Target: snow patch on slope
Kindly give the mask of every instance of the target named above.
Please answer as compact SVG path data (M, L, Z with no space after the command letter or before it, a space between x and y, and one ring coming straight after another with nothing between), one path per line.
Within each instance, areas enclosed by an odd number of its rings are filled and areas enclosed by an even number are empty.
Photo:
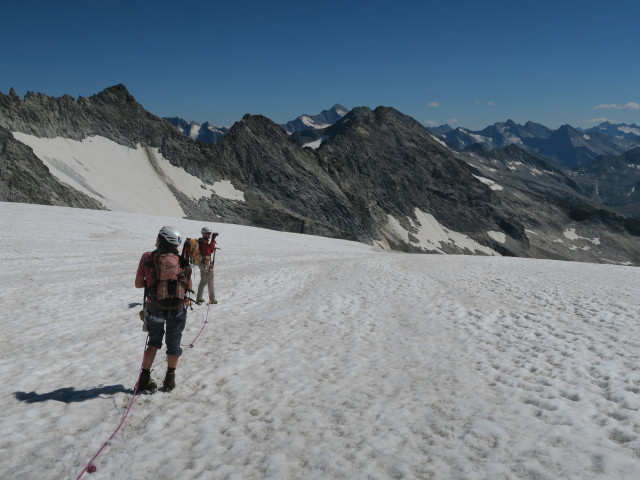
M220 197L232 200L240 201L244 201L244 193L241 191L235 188L230 180L225 180L221 181L215 182L211 188L214 193Z
M521 162L517 161L507 162L507 167L511 170L515 171L516 170L518 166L522 166L525 165Z
M492 140L490 137L486 137L478 134L474 134L470 132L467 132L470 138L471 138L477 143L483 144L487 144L491 145L492 144Z
M435 135L431 135L431 138L449 150L451 150L451 148L442 140L436 136Z
M304 125L311 127L315 129L321 129L329 127L332 124L326 123L323 124L317 123L312 119L307 116L301 116L300 119Z
M402 227L401 223L397 219L391 215L387 215L388 221L386 232L391 238L396 238L419 248L440 253L446 253L443 249L447 246L454 247L463 251L467 250L474 253L478 253L496 256L501 256L496 251L479 243L465 235L448 229L440 224L433 215L421 211L417 207L414 211L415 217L415 222L411 217L407 217L409 222L415 231L409 231ZM383 241L376 241L378 245L388 248L387 242Z
M599 245L601 240L597 237L592 239L593 238L583 237L578 235L575 228L570 228L568 229L567 229L563 232L564 236L570 240L585 240L594 244L595 245Z
M488 231L487 233L491 238L500 243L505 243L506 241L506 235L502 232L492 231Z
M312 142L307 143L303 145L303 147L307 147L312 149L316 149L320 147L323 142L329 137L327 136L323 136L323 137Z
M214 194L227 199L244 201L244 194L232 186L230 181L222 181L204 185L200 179L173 165L161 155L158 149L139 145L135 149L124 146L101 136L91 136L80 141L64 138L41 138L19 132L13 132L14 138L32 148L35 154L61 182L98 200L109 210L182 217L186 215L169 186L196 200Z
M569 228L564 230L563 235L565 238L573 242L583 242L582 246L573 243L567 242L561 238L556 238L553 242L566 246L569 250L573 251L578 250L582 250L587 251L591 249L593 244L596 246L601 244L600 238L597 237L593 238L584 237L577 234L575 228ZM609 261L610 260L602 259L605 261ZM588 245L584 245L585 242Z
M632 133L632 134L640 136L640 128L635 128L631 126L623 125L622 125L618 127L618 130L624 133Z
M504 187L498 184L494 181L490 179L483 177L475 175L472 175L476 178L481 182L486 185L489 186L490 189L495 191L499 191L504 189Z

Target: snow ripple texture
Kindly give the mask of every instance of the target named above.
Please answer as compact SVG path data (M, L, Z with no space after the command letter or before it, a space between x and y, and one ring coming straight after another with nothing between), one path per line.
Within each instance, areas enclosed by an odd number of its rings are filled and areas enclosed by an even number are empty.
M490 257L411 255L382 251L357 243L229 225L213 225L220 233L216 269L216 291L220 304L211 307L209 323L193 349L186 349L178 370L176 391L138 397L124 426L99 457L92 478L235 479L636 479L640 470L640 341L638 319L640 269L629 267ZM132 285L139 254L152 248L157 230L166 223L175 226L186 236L197 236L201 222L143 215L0 203L0 224L5 235L1 252L3 356L0 467L3 478L44 480L76 477L120 421L136 379L145 340L137 315L141 294ZM191 311L182 343L188 343L203 326L205 305ZM159 354L153 375L161 382L166 364Z

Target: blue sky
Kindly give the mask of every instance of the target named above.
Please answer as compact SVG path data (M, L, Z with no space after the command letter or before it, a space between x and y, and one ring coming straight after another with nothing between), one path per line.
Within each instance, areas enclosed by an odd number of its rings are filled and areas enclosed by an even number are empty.
M447 123L477 130L509 118L521 124L531 120L555 129L564 123L586 128L604 120L640 124L640 35L639 30L640 2L634 1L466 1L389 1L329 0L322 2L280 1L113 0L25 1L2 6L0 91L6 94L12 86L21 97L30 90L53 96L88 96L122 82L142 105L155 115L229 126L247 113L264 115L281 124L303 113L316 114L338 102L346 107L389 105L427 125Z

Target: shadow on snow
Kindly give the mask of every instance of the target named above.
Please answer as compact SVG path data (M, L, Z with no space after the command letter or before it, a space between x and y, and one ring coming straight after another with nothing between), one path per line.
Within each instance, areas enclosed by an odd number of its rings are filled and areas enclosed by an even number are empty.
M72 387L61 388L48 393L44 393L40 394L35 392L14 392L16 399L28 403L35 403L53 400L66 403L80 402L100 397L104 395L113 395L117 393L132 393L131 388L125 388L124 385L112 385L82 390L76 390Z

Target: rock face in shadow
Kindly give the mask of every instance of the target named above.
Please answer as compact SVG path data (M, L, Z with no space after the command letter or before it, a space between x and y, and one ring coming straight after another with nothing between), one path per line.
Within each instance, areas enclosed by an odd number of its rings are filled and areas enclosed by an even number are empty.
M593 198L599 200L605 205L624 215L640 219L640 148L636 148L618 156L600 156L590 163L572 172L573 177L582 184L586 193Z
M168 122L151 114L138 104L123 85L113 86L89 98L53 97L30 93L22 100L13 93L0 96L0 136L2 171L0 178L0 200L99 208L98 202L60 183L25 145L13 139L11 132L21 132L41 137L62 137L80 140L97 134L127 147L143 146L158 149L168 161L208 184L228 180L245 195L242 203L215 195L195 200L169 186L189 218L233 223L361 241L408 252L481 253L588 261L640 262L640 249L634 245L640 232L638 221L617 215L592 198L586 186L565 174L561 167L515 147L488 152L482 150L459 153L444 147L422 124L390 107L355 108L333 125L319 132L324 140L318 149L302 148L300 140L264 116L246 115L232 126L217 144L207 144L187 138ZM14 172L27 170L26 180L18 179Z

